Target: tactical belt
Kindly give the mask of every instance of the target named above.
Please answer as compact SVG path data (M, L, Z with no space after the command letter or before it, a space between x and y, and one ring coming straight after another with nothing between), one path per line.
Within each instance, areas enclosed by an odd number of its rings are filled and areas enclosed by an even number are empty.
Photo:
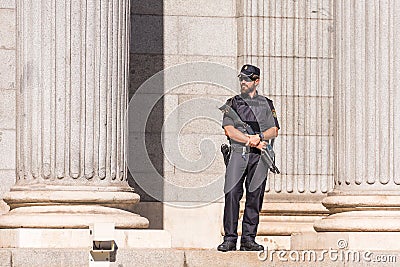
M243 153L250 153L261 154L261 150L257 149L258 148L253 147L238 145L231 145L231 148L232 152Z

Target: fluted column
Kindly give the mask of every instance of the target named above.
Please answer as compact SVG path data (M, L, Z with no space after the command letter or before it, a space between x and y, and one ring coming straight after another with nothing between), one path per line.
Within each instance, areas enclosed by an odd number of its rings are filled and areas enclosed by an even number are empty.
M129 31L129 0L78 0L54 1L18 0L18 72L17 167L17 175L16 184L4 198L11 208L10 214L0 217L0 227L83 228L94 222L114 221L119 228L144 228L149 224L146 218L115 208L134 204L139 201L139 196L128 186L124 154L125 111L127 107L128 51Z
M334 163L333 138L333 97L332 68L333 64L332 47L332 32L333 18L332 1L275 1L241 0L238 36L240 57L239 64L251 63L260 67L262 71L259 91L273 100L281 127L280 133L275 143L276 161L282 173L278 175L270 174L268 178L258 233L260 235L281 235L288 236L296 232L313 231L313 222L329 213L320 202L333 187L333 167Z
M333 214L315 224L315 230L323 231L400 231L400 165L398 161L400 157L400 33L400 4L398 0L379 1L344 0L335 2L336 14L336 52L335 85L336 143L335 190L322 202Z

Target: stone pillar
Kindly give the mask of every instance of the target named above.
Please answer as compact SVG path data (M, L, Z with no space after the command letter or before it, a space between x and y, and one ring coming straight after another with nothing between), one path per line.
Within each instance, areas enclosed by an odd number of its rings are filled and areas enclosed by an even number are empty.
M266 236L286 236L287 240L292 233L313 231L313 222L328 214L328 210L320 202L333 187L334 149L333 111L333 92L332 73L333 61L332 36L333 14L332 1L275 1L241 0L239 10L238 38L239 42L239 66L245 63L252 63L259 66L262 71L259 92L273 99L281 127L280 133L275 143L276 161L282 173L278 175L271 174L268 178L258 234Z
M127 184L124 148L125 111L127 106L128 49L129 35L129 0L119 0L101 1L96 0L36 1L18 0L17 5L18 30L17 69L18 73L17 152L17 175L16 184L4 198L11 210L7 215L0 217L0 228L86 228L90 224L96 222L114 222L117 228L146 228L149 224L147 219L121 209L139 202L139 197Z
M333 215L315 223L316 231L355 232L353 231L399 232L400 218L400 165L398 161L400 154L400 30L400 2L395 0L381 1L376 0L368 1L336 1L336 77L335 82L336 140L335 189L323 202Z

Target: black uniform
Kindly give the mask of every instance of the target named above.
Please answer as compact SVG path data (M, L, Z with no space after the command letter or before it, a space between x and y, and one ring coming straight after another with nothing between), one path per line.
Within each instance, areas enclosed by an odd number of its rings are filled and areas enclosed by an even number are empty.
M243 143L239 143L233 140L230 140L232 151L228 165L226 170L224 192L225 192L225 203L223 223L224 223L225 241L236 241L238 236L237 231L240 199L243 197L243 184L245 181L246 196L245 208L242 225L242 233L241 242L250 241L254 241L257 231L259 220L259 214L262 206L268 169L260 160L260 151L256 148L245 147ZM243 122L247 123L251 127L255 133L263 132L272 127L279 127L274 107L272 101L265 97L256 94L253 98L247 96L237 95L226 102L237 112ZM225 115L223 119L222 126L233 125L237 129L245 133L245 129L234 125L233 120Z

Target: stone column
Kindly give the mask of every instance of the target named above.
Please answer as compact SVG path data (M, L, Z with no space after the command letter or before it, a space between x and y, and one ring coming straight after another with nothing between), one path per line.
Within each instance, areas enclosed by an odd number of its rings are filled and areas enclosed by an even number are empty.
M400 232L400 165L398 161L400 153L400 2L395 0L381 1L376 0L366 1L343 1L336 1L336 59L335 78L336 148L335 181L334 191L322 202L330 211L332 215L316 223L314 227L317 231L328 232L332 231L339 232Z
M117 228L146 228L149 224L147 219L121 209L139 202L139 197L127 184L124 150L125 111L127 107L127 95L129 24L129 0L118 0L100 1L96 0L32 1L18 0L17 4L18 18L18 91L17 134L17 175L16 184L4 198L12 210L7 215L0 217L0 228L85 228L90 224L96 222L114 222Z
M313 231L313 222L329 213L320 202L333 187L333 174L334 152L332 148L334 143L333 118L333 87L331 70L333 66L332 45L332 36L333 14L332 1L274 1L240 0L238 36L239 43L239 64L252 63L259 66L262 71L259 92L273 99L281 127L280 134L275 143L276 161L282 173L278 175L271 174L268 178L258 234L266 236L286 236L287 240L292 233Z

